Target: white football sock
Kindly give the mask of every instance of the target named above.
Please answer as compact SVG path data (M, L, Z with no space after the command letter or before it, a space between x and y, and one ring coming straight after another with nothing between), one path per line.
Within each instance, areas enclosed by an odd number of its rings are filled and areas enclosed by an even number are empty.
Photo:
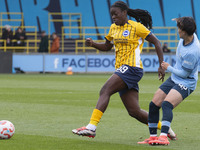
M174 132L171 128L170 126L168 133L170 134L170 135L175 137L176 136Z
M92 124L89 124L85 127L90 130L95 131L97 127L96 126Z
M165 133L161 133L160 136L164 136L162 135L167 136L167 134Z

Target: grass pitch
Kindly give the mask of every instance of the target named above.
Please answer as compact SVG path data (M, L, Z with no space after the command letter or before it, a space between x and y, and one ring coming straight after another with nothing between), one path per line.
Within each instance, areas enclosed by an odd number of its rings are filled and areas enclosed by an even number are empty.
M15 125L16 131L14 136L8 140L0 140L0 148L8 150L55 150L59 149L72 150L129 150L138 149L136 150L170 149L193 150L200 149L200 139L199 132L200 128L199 124L200 112L200 92L199 83L195 92L190 96L174 110L174 118L171 126L178 136L178 141L171 141L170 146L160 146L138 145L137 142L149 137L148 128L133 118L129 117L120 99L118 93L112 96L107 110L104 114L101 121L98 126L97 132L97 136L93 139L85 137L81 137L72 134L71 130L87 124L98 99L99 91L110 75L79 75L67 76L62 74L58 75L53 75L49 74L45 75L19 75L0 75L0 120L9 120ZM143 78L140 82L140 104L142 109L148 110L148 105L161 82L157 80L157 74L145 74Z

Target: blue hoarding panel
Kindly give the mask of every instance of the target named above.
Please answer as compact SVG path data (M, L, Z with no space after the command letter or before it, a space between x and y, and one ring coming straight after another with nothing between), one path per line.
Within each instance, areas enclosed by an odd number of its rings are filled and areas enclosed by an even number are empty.
M13 68L17 68L17 67L26 72L39 72L43 71L43 56L41 55L19 55L13 54Z
M68 67L72 67L74 73L75 72L112 72L115 70L114 67L115 59L113 55L45 55L44 60L45 58L45 72L66 72Z
M87 55L87 72L114 72L115 70L115 56L113 55Z
M73 72L85 72L85 68L86 60L85 61L86 56L84 55L45 55L44 57L45 61L43 62L45 62L44 67L45 65L45 72L66 72L68 67L71 66L73 70Z
M30 55L23 55L13 54L13 68L19 67L22 70L26 72L39 72L43 71L48 72L66 72L68 67L71 66L74 73L75 72L114 72L115 68L115 56L113 55L63 55L57 54L49 55L51 54ZM143 67L145 72L157 72L159 65L159 63L157 55L141 55L141 58L143 63ZM169 63L173 66L175 65L176 61L176 56L174 55L164 55L164 61Z
M158 70L159 65L159 61L157 55L142 55L141 57L143 64L143 68L145 72L157 72ZM175 65L176 61L175 55L164 55L164 61L167 62L173 66Z

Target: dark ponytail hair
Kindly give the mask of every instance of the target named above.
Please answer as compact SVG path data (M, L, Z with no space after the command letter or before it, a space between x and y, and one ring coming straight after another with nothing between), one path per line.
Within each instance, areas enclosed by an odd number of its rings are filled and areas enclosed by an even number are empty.
M118 1L114 3L111 7L119 7L123 12L123 10L127 10L127 14L132 17L136 19L136 21L141 23L145 26L150 29L152 28L152 19L151 15L147 10L137 9L130 9L127 4L122 1Z

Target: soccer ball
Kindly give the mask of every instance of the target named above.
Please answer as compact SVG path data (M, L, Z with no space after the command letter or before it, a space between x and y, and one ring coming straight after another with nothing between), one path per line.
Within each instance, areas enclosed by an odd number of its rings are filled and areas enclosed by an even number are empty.
M9 121L5 120L1 120L3 121L0 121L0 139L8 139L12 137L15 132L15 128L13 124Z
M72 71L72 67L70 65L67 69L68 72L71 72Z

